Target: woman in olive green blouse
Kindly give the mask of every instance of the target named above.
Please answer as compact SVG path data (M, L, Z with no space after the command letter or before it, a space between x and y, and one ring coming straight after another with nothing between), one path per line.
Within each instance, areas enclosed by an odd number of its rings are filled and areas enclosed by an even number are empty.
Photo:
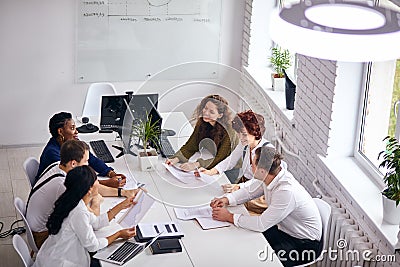
M188 140L174 156L166 160L166 164L175 164L179 162L182 162L181 168L186 171L194 170L200 167L208 169L212 168L225 158L230 155L231 151L236 147L238 140L236 133L232 128L231 123L231 113L228 106L228 102L222 97L218 95L209 95L202 99L194 113L197 120L193 133ZM207 149L214 157L207 159L203 159L202 155L194 162L188 162L188 159L197 152L201 153L203 149Z

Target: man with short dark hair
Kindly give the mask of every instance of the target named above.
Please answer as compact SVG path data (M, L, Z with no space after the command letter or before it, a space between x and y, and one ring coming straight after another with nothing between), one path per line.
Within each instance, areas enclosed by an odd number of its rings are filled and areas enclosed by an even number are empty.
M255 182L251 187L242 188L221 198L213 199L210 204L213 209L213 218L217 220L230 222L235 224L236 226L263 233L267 240L278 256L284 266L292 266L302 264L314 260L322 248L322 223L318 208L312 198L302 185L300 185L291 173L281 167L281 155L276 153L274 148L266 146L257 148L253 162L253 167L254 177L259 181L257 187ZM258 197L264 194L268 207L260 216L253 216L238 214L232 214L224 207L227 205L237 205ZM302 258L303 252L309 252L305 258Z
M89 155L89 147L85 142L77 140L68 140L61 145L60 156L60 161L52 164L46 168L40 176L38 181L32 189L27 204L26 217L29 225L33 233L36 245L39 249L48 236L46 225L48 217L53 210L54 203L65 190L64 182L66 174L75 167L84 165L88 165ZM92 197L89 208L94 214L98 215L102 196L119 196L118 189L99 184L99 194ZM120 194L123 196L130 197L135 195L138 190L122 190Z

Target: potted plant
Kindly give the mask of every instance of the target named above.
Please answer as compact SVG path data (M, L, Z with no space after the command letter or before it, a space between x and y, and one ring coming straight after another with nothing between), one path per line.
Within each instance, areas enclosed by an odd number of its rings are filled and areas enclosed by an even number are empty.
M386 149L380 152L377 159L383 158L383 161L380 163L379 168L385 168L384 180L386 187L382 193L383 205L383 219L389 223L399 225L400 223L400 205L399 207L400 199L400 146L397 139L393 137L388 136L383 139L383 141L386 141Z
M285 88L285 76L284 71L290 67L292 63L291 62L291 57L288 49L282 49L281 47L277 46L272 48L272 54L269 58L271 65L274 70L274 72L272 75L272 86L273 90L278 91L283 91Z
M161 131L160 127L157 121L152 122L152 116L148 115L145 119L140 119L135 123L133 124L132 129L132 135L137 137L142 144L143 149L139 150L139 165L142 171L152 171L154 170L158 160L158 156L156 148L151 147L151 145L159 147L159 138Z

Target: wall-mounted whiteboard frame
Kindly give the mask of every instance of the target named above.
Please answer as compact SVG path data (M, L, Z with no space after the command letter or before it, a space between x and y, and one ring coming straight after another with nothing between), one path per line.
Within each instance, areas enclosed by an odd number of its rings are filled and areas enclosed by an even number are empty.
M200 61L220 62L221 0L77 0L76 55L75 73L76 82L123 81L145 80L160 71L171 66L185 62ZM216 70L209 69L197 74L205 78L215 78L219 75ZM181 79L188 78L186 73L172 73L168 79Z

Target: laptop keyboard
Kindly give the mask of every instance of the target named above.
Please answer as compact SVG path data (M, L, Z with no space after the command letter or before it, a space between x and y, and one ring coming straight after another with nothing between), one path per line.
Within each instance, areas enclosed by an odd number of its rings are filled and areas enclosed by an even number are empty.
M141 251L140 247L141 247L139 244L130 242L126 242L122 245L107 258L109 260L125 263L127 261L131 259L135 256Z
M167 137L168 136L162 135L160 137L160 151L163 157L170 157L174 155L175 153L175 152L172 146Z
M94 140L96 141L91 141L89 142L96 156L100 159L106 163L110 163L115 161L104 140Z

